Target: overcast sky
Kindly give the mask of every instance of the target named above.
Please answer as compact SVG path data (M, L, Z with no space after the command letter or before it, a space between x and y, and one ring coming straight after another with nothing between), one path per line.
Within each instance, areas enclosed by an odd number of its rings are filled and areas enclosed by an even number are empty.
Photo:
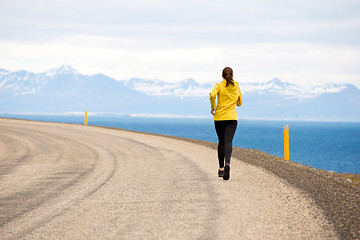
M40 73L67 63L83 74L103 73L118 80L124 80L134 77L163 80L171 82L192 78L201 83L221 81L221 70L228 65L234 69L235 79L240 82L265 82L274 78L304 86L312 86L330 83L351 83L360 88L360 0L281 0L277 1L261 0L203 0L140 0L125 1L119 0L0 0L0 68L13 71L20 70L27 70Z

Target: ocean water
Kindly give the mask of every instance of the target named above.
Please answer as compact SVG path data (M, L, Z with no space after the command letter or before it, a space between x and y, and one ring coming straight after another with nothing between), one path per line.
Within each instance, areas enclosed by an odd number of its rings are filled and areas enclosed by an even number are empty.
M328 122L274 121L245 120L239 120L237 130L233 142L234 146L250 149L256 149L276 156L283 157L284 153L283 146L283 126L289 123L290 149L290 160L313 167L329 171L360 174L360 123ZM151 118L120 116L88 116L88 125L93 125L119 128L137 131L169 135L208 141L217 142L217 137L212 119L158 118ZM83 124L84 120L84 116L76 115L18 115L2 114L0 117L8 117L34 120L60 122Z

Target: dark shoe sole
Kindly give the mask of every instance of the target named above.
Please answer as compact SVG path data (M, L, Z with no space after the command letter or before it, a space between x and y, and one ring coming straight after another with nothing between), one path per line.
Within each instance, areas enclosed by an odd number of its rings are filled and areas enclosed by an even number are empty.
M230 177L230 166L226 164L224 168L224 173L223 178L224 180L228 180Z

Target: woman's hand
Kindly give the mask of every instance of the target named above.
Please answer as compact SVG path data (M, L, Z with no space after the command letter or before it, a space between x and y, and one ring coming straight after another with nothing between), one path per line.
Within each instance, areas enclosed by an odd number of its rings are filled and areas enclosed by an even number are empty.
M212 109L211 110L211 114L214 115L214 111L216 110Z

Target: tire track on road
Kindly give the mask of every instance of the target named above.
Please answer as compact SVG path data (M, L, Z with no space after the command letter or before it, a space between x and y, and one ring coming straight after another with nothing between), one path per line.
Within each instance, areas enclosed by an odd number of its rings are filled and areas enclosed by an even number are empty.
M36 177L33 181L27 182L24 190L15 192L9 195L0 197L0 205L2 210L0 217L0 228L10 224L18 219L22 218L29 213L33 212L62 195L68 189L80 184L83 179L88 178L97 166L100 158L99 151L89 144L84 142L67 137L52 134L36 132L20 127L22 128L7 130L14 136L20 136L30 142L35 142L35 145L44 151L45 146L55 149L59 147L59 143L64 142L76 149L82 149L82 151L73 154L69 153L62 153L52 160L59 163L60 168L50 169L54 171L38 173L40 177ZM41 220L33 221L31 225L15 234L11 235L18 237L30 232L35 229L40 225L60 215L65 211L73 204L91 195L104 185L112 176L116 169L117 162L113 159L111 170L104 179L94 184L92 188L88 186L82 186L86 190L81 197L77 197L68 202L64 208L58 209L51 214L46 214ZM30 154L32 147L24 147L29 150L23 158L27 159L27 165L31 167L31 163L36 164L42 164L37 157L42 155L42 160L47 154L42 151ZM11 169L5 169L4 173L11 179L11 174L25 162L16 160ZM73 165L70 161L78 160L82 158L86 158L83 162L88 164L76 167L77 164ZM61 148L57 150L61 152ZM87 182L82 183L87 185Z

